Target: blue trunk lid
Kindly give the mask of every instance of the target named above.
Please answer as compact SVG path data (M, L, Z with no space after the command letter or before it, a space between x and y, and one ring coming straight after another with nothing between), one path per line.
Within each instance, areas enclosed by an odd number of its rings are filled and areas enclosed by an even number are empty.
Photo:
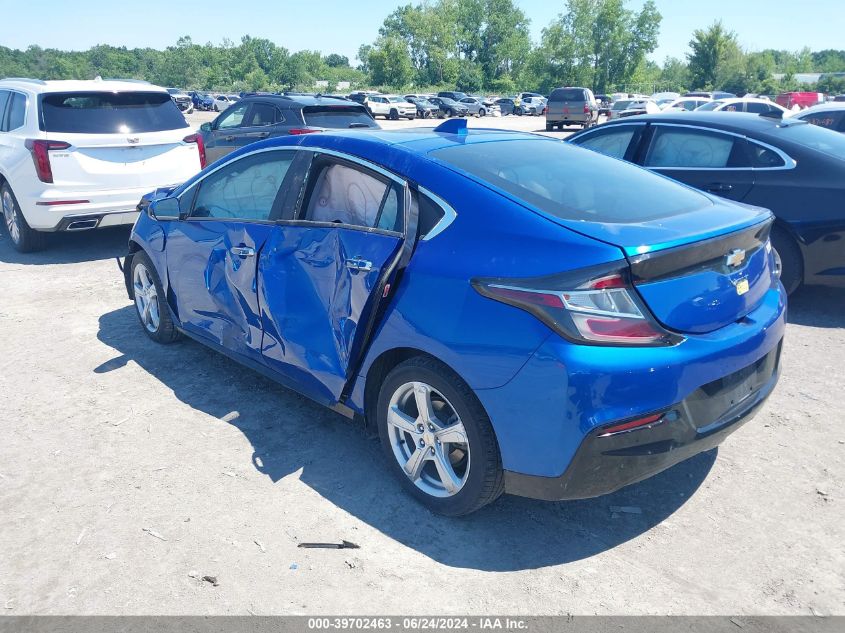
M659 322L671 330L686 333L707 333L741 320L758 306L776 281L773 258L768 240L772 221L772 214L765 209L732 203L716 202L713 206L657 220L633 224L617 224L558 221L578 232L617 246L624 252L630 264L634 286Z

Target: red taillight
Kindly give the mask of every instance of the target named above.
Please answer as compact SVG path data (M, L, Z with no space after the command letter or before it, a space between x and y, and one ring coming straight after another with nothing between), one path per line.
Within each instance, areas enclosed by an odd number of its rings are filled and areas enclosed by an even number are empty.
M294 135L300 135L320 132L323 130L311 128L293 128L289 130L289 134Z
M24 146L31 152L37 176L40 181L47 183L53 183L53 177L49 154L50 150L63 150L71 148L69 143L58 141L27 139Z
M584 109L585 110L583 110L585 114L589 114L590 113L590 109L589 104L586 104L585 102Z
M577 273L531 279L497 280L473 280L473 285L478 292L492 299L527 310L555 331L575 342L595 344L637 346L672 345L682 339L666 331L657 324L642 304L634 289L629 286L626 273L614 271L579 278Z
M664 419L665 413L658 413L634 420L604 428L598 437L605 437L628 431L631 431L635 429L654 426L661 423Z
M201 134L192 134L184 138L182 142L189 143L196 143L201 166L201 170L205 168L207 164L206 153L203 138Z

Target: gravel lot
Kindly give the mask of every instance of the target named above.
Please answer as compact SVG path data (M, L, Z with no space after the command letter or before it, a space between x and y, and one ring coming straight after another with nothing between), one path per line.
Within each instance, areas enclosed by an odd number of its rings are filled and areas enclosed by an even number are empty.
M5 614L164 614L419 613L604 614L845 614L844 422L845 291L807 288L792 299L781 383L760 415L712 451L647 481L598 500L547 504L509 497L466 519L447 519L430 514L408 498L388 473L376 441L350 422L190 341L156 347L142 334L113 258L124 253L128 229L52 236L50 251L18 255L0 233L0 388L4 434L0 447L0 604ZM358 550L303 550L298 542L345 540L361 545ZM508 118L469 123L539 129L543 118ZM612 512L611 506L632 506L638 513ZM218 587L201 579L216 576Z

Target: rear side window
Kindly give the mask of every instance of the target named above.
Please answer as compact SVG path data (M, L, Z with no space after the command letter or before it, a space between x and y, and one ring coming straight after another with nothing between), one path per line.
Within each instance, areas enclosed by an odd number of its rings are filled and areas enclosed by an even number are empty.
M748 145L751 153L752 163L755 168L773 168L785 166L785 161L778 153L771 149L750 141Z
M119 134L153 132L188 128L188 124L168 93L150 92L76 92L72 93L53 93L43 95L40 107L40 126L42 130L53 132L100 134Z
M285 118L279 108L270 103L253 103L247 119L242 125L244 127L260 127L274 125L285 121Z
M587 101L586 91L582 89L560 88L555 90L550 94L550 99L556 101Z
M639 167L553 140L516 140L458 145L434 151L430 155L453 166L498 189L550 215L569 220L617 223L635 223L673 215L712 204L704 195Z
M261 153L236 160L205 178L200 185L191 216L197 218L211 218L225 220L241 220L264 221L268 220L280 188L293 160L293 152L280 152Z
M356 128L379 128L376 123L363 107L335 106L307 106L302 110L306 126L339 129Z
M315 222L392 230L401 222L399 193L392 183L357 167L331 161L321 167L315 178L308 201L304 219Z
M21 127L24 125L26 112L26 98L23 94L16 92L11 92L10 97L7 102L6 123L6 131L12 131Z
M662 168L689 168L712 169L749 166L742 143L735 137L715 132L688 129L657 126L644 163L647 167Z
M617 129L613 129L605 131L596 132L589 135L582 141L577 143L581 146L615 158L622 159L625 155L636 130L635 126L617 126Z
M822 111L800 116L801 119L811 124L830 129L837 130L842 129L843 118L845 120L845 109L838 111ZM0 96L0 102L2 102L2 96Z

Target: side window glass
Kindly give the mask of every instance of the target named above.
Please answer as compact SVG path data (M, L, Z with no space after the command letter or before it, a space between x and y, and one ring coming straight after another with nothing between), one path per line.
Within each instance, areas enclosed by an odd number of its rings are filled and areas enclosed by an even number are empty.
M617 130L602 132L597 132L589 135L581 144L581 146L615 158L623 159L625 155L635 132L634 126L627 126Z
M658 167L671 168L676 167L705 169L748 166L743 157L743 148L733 137L717 133L662 127L657 127L644 164L648 167Z
M758 114L767 113L775 109L768 104L753 102L748 102L746 111L750 113L754 113Z
M748 142L751 153L753 166L759 168L767 168L782 167L786 164L778 153L770 149L752 142Z
M388 183L361 170L344 164L332 163L321 168L316 178L307 207L305 219L316 222L324 222L372 228L377 226L381 210L388 192Z
M241 127L244 117L249 106L249 102L241 105L231 107L225 112L218 125L218 129L227 129Z
M396 184L392 184L387 192L381 209L376 227L381 229L393 231L401 232L404 224L403 220L401 200L403 195L403 190Z
M841 118L845 119L845 117L841 117L840 113L832 112L818 112L801 118L811 124L831 129L836 129Z
M246 157L235 161L204 179L197 195L191 217L236 220L253 220L264 221L268 220L278 193L293 159L293 152L269 152Z
M279 109L274 105L267 103L254 103L249 115L249 119L242 127L259 127L273 125L282 122L284 119Z
M5 117L7 101L10 94L10 92L5 90L0 90L0 132L7 131L5 124Z
M26 98L22 93L12 92L7 104L7 131L11 131L23 126L25 121L26 107Z

